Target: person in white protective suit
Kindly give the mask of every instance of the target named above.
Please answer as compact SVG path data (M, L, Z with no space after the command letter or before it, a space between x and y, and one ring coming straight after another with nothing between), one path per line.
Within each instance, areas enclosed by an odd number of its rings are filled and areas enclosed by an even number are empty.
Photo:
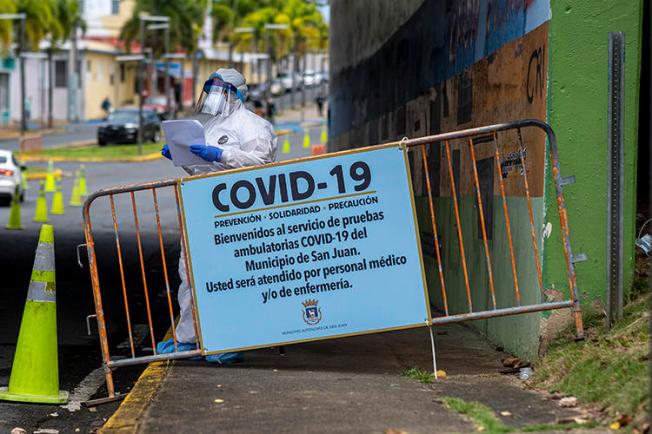
M247 88L245 78L235 69L222 68L212 74L205 83L194 113L190 118L199 120L205 128L205 137L207 145L191 145L191 151L205 160L206 164L183 167L191 175L220 171L228 169L267 164L276 161L277 151L277 138L270 123L247 109L244 104ZM178 351L196 349L196 340L191 303L191 291L183 252L181 252L178 269L181 281L178 293L178 300L180 307L180 320L176 327L176 336L178 343ZM231 363L242 360L242 353L226 353L212 356L207 356L207 360L220 363ZM157 348L158 353L175 352L173 339L158 343ZM167 143L160 152L167 158L172 159Z

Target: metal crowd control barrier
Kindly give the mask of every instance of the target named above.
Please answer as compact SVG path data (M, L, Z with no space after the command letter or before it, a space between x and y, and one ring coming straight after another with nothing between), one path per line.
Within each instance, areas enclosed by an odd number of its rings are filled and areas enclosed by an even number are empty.
M436 263L436 273L443 303L441 315L433 317L431 325L435 325L567 308L574 313L577 339L583 339L583 329L570 235L563 190L569 178L561 178L555 133L546 123L536 120L522 120L511 122L395 142L412 149L420 156L423 169ZM179 199L178 179L117 187L98 191L89 196L83 207L84 228L100 343L109 398L100 401L117 399L113 382L112 370L120 367L165 360L188 358L201 355L198 343L193 350L179 351L175 335L174 307L170 285L169 261L165 251L159 202L161 194L171 195L176 206L176 231L183 225ZM524 289L542 291L544 287L536 231L525 160L521 129L534 128L545 132L555 188L570 293L567 300L521 305L521 293ZM505 223L516 302L515 306L498 307L488 239L474 145L481 142L492 142ZM452 161L450 143L454 140L465 140L468 145L485 259L488 276L489 309L474 311L467 263L459 201ZM101 198L108 200L111 215L120 281L119 288L122 298L127 331L129 356L112 356L108 339L108 324L103 305L96 246L90 209ZM517 134L520 164L525 168L521 172L528 209L529 225L539 288L523 288L518 279L516 256L504 183L501 173L501 154L497 134L512 130ZM157 237L164 282L166 308L164 328L156 329L150 300L152 286L148 283L143 250L141 219L139 220L139 207L143 215L142 196L150 196ZM468 308L466 312L450 313L443 259L439 243L442 230L455 231L460 257ZM437 225L429 166L426 148L435 143L443 143L444 167L444 178L448 178L456 228ZM128 288L124 258L115 200L124 199L131 205L130 217L134 229L141 288ZM133 308L129 302L129 294L142 292L146 319L145 333L149 336L153 354L138 355L133 322ZM156 338L162 338L167 328L172 331L175 351L167 354L156 354ZM185 254L184 238L180 237L182 254ZM198 329L193 304L193 316L196 334Z

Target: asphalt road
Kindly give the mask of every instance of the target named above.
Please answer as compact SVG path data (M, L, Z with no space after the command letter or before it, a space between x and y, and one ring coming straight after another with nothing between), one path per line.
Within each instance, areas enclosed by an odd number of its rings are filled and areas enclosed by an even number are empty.
M72 124L65 127L65 131L53 133L47 135L43 137L44 147L49 147L62 146L76 142L83 141L87 141L96 139L97 123L81 123L79 124ZM10 139L0 139L0 149L5 149L14 150L18 149L19 145L18 139L14 138Z
M81 253L83 269L77 263L76 246L84 242L82 208L66 206L65 215L50 215L50 223L54 225L57 283L57 298L60 387L71 392L85 379L96 378L96 397L106 396L106 389L101 384L102 374L94 371L102 364L95 321L91 319L91 336L86 331L86 316L95 312L85 249ZM143 286L143 273L148 286L147 292L151 307L155 341L161 338L170 324L163 268L152 195L148 192L135 193L141 238L143 268L141 263L130 195L115 196L115 206L131 319L134 329L143 342L139 355L152 354ZM40 184L32 181L21 210L24 231L12 231L4 229L9 213L9 207L0 207L0 275L3 283L0 287L0 385L8 385L14 351L41 224L32 222ZM97 199L92 208L91 219L99 267L99 276L112 356L128 357L130 353L128 344L119 265L117 259L113 220L108 198ZM0 402L0 432L7 432L17 426L30 430L46 428L72 432L77 428L82 432L88 432L102 425L119 403L98 406L94 412L84 408L73 413L58 406ZM147 163L121 163L85 164L89 192L117 185L138 183L184 176L185 172L163 159ZM173 192L170 188L158 192L157 197L162 228L161 232L174 307L176 312L177 264L179 252L179 235L177 211ZM121 369L115 374L116 390L125 394L142 369L137 368ZM310 149L303 148L301 133L288 136L292 144L290 154L279 153L280 160L309 155ZM68 204L73 182L72 176L63 176L64 203ZM78 163L62 163L55 166L70 175L80 167ZM319 128L310 133L318 141Z

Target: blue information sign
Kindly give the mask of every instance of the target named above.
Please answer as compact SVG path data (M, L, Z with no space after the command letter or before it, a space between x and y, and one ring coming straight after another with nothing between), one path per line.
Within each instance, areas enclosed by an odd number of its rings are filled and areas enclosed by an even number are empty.
M322 156L312 159L214 174L181 180L181 190L192 277L202 348L205 353L216 353L427 325L430 316L406 152L400 146L386 146Z

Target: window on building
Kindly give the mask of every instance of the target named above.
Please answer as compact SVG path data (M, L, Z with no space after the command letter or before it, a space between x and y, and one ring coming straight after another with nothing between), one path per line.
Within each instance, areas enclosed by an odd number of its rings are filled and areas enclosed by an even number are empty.
M119 15L120 11L120 0L111 0L111 14L114 15Z
M120 63L120 82L123 83L125 82L126 78L126 67L124 63Z
M53 63L55 63L55 88L63 88L67 87L68 83L67 84L68 79L67 62L66 60L57 60Z

